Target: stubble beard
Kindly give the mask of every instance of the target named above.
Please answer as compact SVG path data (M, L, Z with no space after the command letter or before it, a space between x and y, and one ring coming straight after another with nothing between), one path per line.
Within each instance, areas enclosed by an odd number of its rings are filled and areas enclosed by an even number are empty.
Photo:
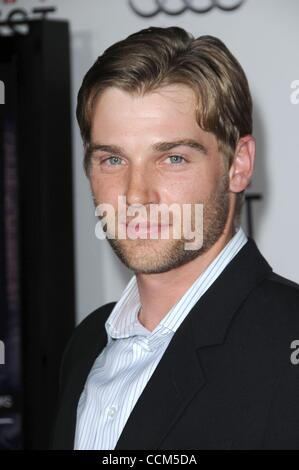
M154 274L166 272L179 267L195 259L209 250L217 241L223 232L227 221L229 210L229 179L227 174L222 175L216 194L212 194L206 201L197 201L203 205L203 238L201 247L197 249L187 250L185 248L186 239L182 237L179 239L170 238L166 240L162 239L144 239L138 238L134 240L129 238L125 239L111 238L107 237L108 242L115 253L124 265L135 273Z

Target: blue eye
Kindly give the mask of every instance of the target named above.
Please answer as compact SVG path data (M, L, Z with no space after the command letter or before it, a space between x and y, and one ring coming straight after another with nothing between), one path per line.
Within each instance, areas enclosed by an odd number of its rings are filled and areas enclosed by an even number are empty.
M104 162L109 162L107 161L111 162L108 164L111 166L115 166L121 161L120 157L115 156L111 156L104 160Z
M172 164L173 163L177 164L183 162L181 161L185 161L185 160L182 156L178 155L173 155L167 158L173 159L172 160Z

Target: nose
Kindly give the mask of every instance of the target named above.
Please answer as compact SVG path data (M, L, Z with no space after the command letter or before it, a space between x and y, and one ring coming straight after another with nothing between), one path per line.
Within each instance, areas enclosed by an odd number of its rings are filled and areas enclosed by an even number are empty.
M157 196L155 193L154 185L153 176L148 169L144 168L131 168L128 178L126 192L126 199L128 205L145 205L156 202Z

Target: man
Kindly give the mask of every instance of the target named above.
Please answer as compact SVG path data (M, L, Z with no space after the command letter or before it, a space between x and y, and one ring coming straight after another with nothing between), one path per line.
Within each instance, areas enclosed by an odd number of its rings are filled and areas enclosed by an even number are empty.
M108 204L113 207L118 225L114 236L106 237L120 260L135 273L118 302L104 305L90 315L77 327L65 353L61 371L61 397L54 437L54 449L230 449L299 448L299 368L295 349L299 335L299 286L274 273L252 239L247 237L240 226L240 216L245 190L252 178L255 154L255 142L252 136L252 105L247 80L241 66L220 40L211 36L193 37L179 27L157 28L152 27L132 35L107 49L85 76L78 98L77 116L85 148L85 166L95 205ZM150 207L191 205L188 222L197 228L197 209L203 207L202 240L194 249L186 249L187 232L176 238L175 231L182 226L172 214L166 224L151 222ZM118 197L125 196L129 216L125 222L118 208ZM146 208L143 218L131 228L133 209ZM113 234L113 217L106 218L106 235ZM120 227L125 228L126 237L120 237ZM161 237L166 227L170 237Z

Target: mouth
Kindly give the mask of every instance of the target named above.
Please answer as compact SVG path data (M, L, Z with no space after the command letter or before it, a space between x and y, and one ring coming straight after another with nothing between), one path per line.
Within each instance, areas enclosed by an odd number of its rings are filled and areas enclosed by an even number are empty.
M153 224L149 222L145 223L132 223L128 222L123 224L129 232L140 235L145 234L157 234L161 233L167 229L170 225L168 224Z

